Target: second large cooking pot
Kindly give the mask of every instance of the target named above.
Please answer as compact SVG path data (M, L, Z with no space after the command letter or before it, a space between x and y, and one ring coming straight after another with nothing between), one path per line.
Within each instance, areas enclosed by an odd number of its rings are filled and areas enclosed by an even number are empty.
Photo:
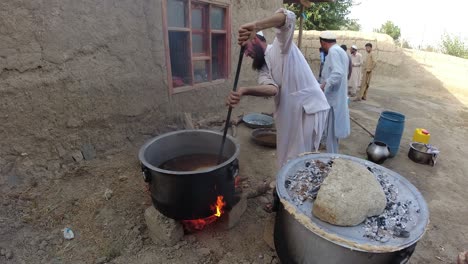
M371 162L361 159L344 155L323 153L307 155L290 161L279 171L277 178L277 193L281 202L275 218L274 240L277 253L282 263L335 264L347 263L354 264L400 264L407 263L415 248L417 242L423 235L429 222L429 214L427 204L419 191L408 181L400 175L390 170ZM372 171L379 170L389 179L389 183L398 186L398 200L404 201L411 200L410 214L413 222L408 223L407 231L409 231L409 237L395 237L384 243L364 237L364 223L351 227L345 227L332 225L320 220L313 215L313 201L307 200L299 205L293 200L291 192L286 186L288 177L305 168L307 163L319 160L326 164L333 159L347 159L363 165Z
M149 185L153 204L163 215L176 220L189 220L209 217L214 213L213 208L218 196L223 196L223 200L227 209L235 204L235 177L238 171L238 165L239 145L231 136L227 136L223 154L225 161L218 165L195 171L175 171L162 169L161 165L170 160L178 157L196 154L209 154L217 156L221 146L222 134L217 132L206 130L182 130L164 134L150 140L142 146L139 152L139 156L145 180Z

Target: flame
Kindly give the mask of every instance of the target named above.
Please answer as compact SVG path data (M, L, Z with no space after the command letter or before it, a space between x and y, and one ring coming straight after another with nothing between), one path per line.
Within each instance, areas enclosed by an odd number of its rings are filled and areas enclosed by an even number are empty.
M223 200L223 196L218 196L217 199L217 201L215 205L214 205L216 212L214 215L214 216L219 217L221 216L223 212L223 208L226 204Z
M215 204L209 207L213 212L214 210L214 214L206 218L201 219L189 220L183 220L182 223L184 227L187 231L191 232L204 229L207 225L209 225L217 220L224 213L223 209L226 204L223 200L223 196L217 196L217 200Z

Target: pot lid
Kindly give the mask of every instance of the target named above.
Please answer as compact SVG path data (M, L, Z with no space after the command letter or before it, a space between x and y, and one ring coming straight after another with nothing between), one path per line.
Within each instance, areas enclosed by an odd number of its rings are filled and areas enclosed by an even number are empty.
M281 201L285 209L294 216L296 220L317 235L331 242L345 247L354 250L377 253L394 252L408 247L417 242L424 234L429 222L429 213L427 205L421 193L407 180L402 176L395 172L369 161L345 155L337 154L322 153L306 155L289 161L286 165L282 167L277 176L277 191ZM357 226L347 227L333 225L322 221L315 217L312 213L313 203L313 199L307 199L303 201L297 199L296 194L289 187L290 182L288 179L299 171L306 169L306 163L321 161L326 164L335 159L347 159L366 166L379 179L385 179L386 184L395 186L397 190L397 194L395 203L405 204L406 218L408 221L404 223L404 228L405 234L397 236L391 235L380 241L369 237L369 228L371 221L365 221ZM387 195L387 208L389 205L389 200ZM378 217L373 217L374 224Z

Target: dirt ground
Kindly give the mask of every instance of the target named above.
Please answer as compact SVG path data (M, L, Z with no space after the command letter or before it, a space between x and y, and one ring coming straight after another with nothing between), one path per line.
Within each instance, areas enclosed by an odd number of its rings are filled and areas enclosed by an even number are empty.
M131 144L101 153L94 160L63 164L50 164L51 168L59 168L57 175L46 180L34 178L18 181L11 172L22 169L16 166L31 163L33 158L26 153L19 154L15 163L7 164L10 168L2 168L0 215L0 263L228 263L278 263L275 253L262 239L265 225L273 217L262 209L271 194L248 200L248 207L240 222L232 230L222 230L214 224L201 232L184 236L183 240L171 247L156 245L149 238L143 215L145 209L151 204L149 194L140 173L137 153L139 148L151 135L136 135ZM386 161L383 165L403 175L421 191L430 208L430 224L426 233L420 241L410 263L454 263L458 252L468 249L468 178L467 150L468 120L468 89L463 89L464 79L457 80L430 65L422 63L417 56L406 53L412 60L401 72L401 76L374 75L367 101L350 103L351 116L374 132L381 110L391 110L403 113L407 117L399 154L394 158ZM240 163L240 175L249 178L243 185L245 191L276 179L275 150L254 145L250 140L250 129L240 125L236 134L241 146ZM432 133L431 142L441 149L441 155L435 167L417 164L407 158L408 146L416 127L427 128ZM341 143L341 153L364 158L367 145L371 139L361 128L352 123L352 135ZM250 98L244 101L241 108L235 110L234 115L251 112L273 112L272 100L260 98ZM64 240L61 229L70 226L76 237L72 240ZM103 196L107 189L113 191L109 200ZM224 119L224 113L220 112L219 120ZM178 129L172 125L165 130Z

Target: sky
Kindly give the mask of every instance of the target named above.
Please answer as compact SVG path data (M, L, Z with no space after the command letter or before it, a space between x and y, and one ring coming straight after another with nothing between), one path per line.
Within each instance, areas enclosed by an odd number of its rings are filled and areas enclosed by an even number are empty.
M414 47L430 45L437 48L440 43L441 37L445 32L459 37L468 45L468 0L367 0L353 0L361 5L352 6L350 18L358 19L361 26L361 31L370 32L376 28L380 28L382 24L389 20L399 27L401 31L401 38L406 40Z

